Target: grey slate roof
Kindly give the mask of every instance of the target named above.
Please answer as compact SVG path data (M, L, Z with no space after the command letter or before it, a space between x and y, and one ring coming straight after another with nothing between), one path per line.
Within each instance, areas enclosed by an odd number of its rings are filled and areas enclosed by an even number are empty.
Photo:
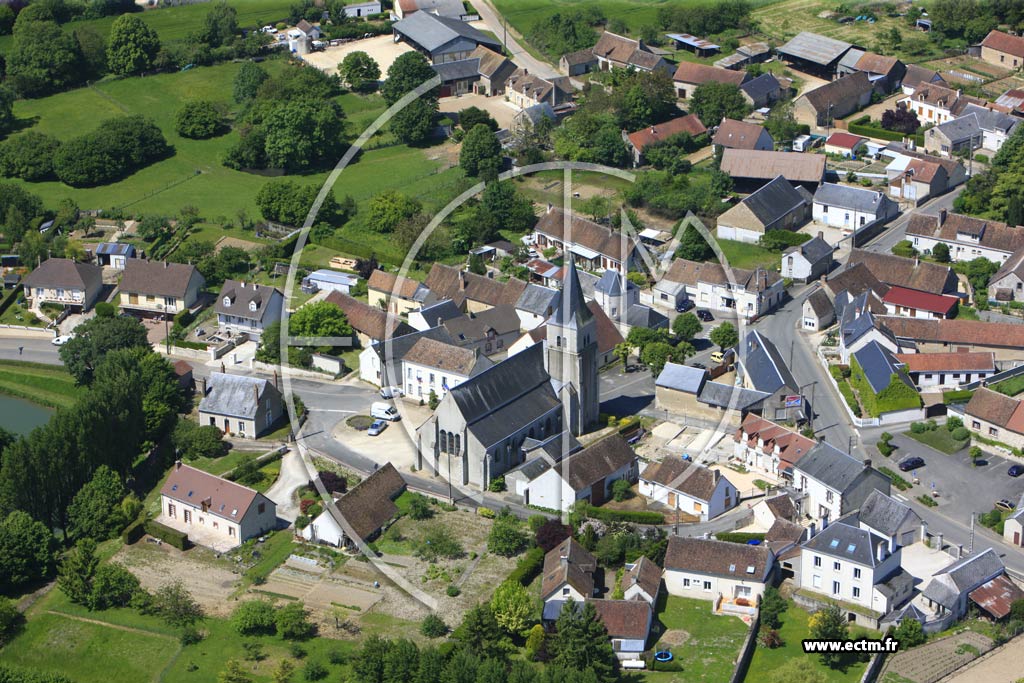
M442 82L446 82L477 77L479 76L479 69L480 61L478 57L431 65L433 69L441 78Z
M513 431L533 421L541 415L557 407L559 403L544 367L543 344L536 344L510 357L450 390L449 394L465 420L470 431L487 447L499 441Z
M824 183L819 186L814 195L814 203L861 212L875 214L886 198L884 194L878 191L852 187L831 183Z
M550 103L546 101L523 109L520 113L530 120L533 125L537 124L545 118L549 118L552 122L557 120L556 114Z
M419 312L427 323L433 327L438 325L438 318L442 322L461 317L464 313L449 299L445 299L422 308Z
M393 337L389 340L374 341L371 347L381 360L382 367L387 367L385 371L389 376L381 380L382 385L396 384L401 386L402 382L400 362L419 339L425 338L447 343L454 343L448 331L442 325L404 335ZM394 365L388 365L388 353Z
M632 305L627 308L626 324L632 327L640 327L652 329L668 328L669 321L667 316L646 305Z
M413 41L427 51L431 52L458 38L468 39L476 43L491 46L498 50L502 49L500 42L459 19L438 16L426 11L418 11L394 23L393 31Z
M208 392L202 399L199 406L199 411L245 419L255 419L258 407L256 391L262 399L265 392L270 391L277 393L277 389L267 380L241 375L231 375L224 373L215 372L210 374Z
M823 318L828 315L833 306L824 289L818 289L808 297L807 302L810 306L812 310L819 318Z
M838 491L843 492L853 483L865 468L862 462L825 442L821 442L812 448L794 465L795 469L813 478Z
M780 174L772 180L741 201L757 218L763 225L770 225L781 219L799 206L809 204L809 197L799 191Z
M948 608L952 608L957 604L959 596L972 590L1005 571L1003 563L993 548L988 548L982 552L957 560L935 574L923 593L924 597L928 598Z
M748 333L740 348L745 352L741 353L738 361L744 373L756 390L772 394L785 386L794 392L799 389L799 385L774 343L755 329Z
M559 296L559 291L531 283L523 291L515 305L516 309L523 310L536 315L544 316L549 315L549 311L553 310Z
M599 280L594 286L594 290L613 296L621 295L623 291L622 283L625 279L626 289L635 288L637 286L615 271L610 269L605 271Z
M889 350L879 344L876 340L872 340L852 355L863 370L865 377L876 395L889 386L894 374L907 385L914 389L913 384L901 366Z
M25 288L43 287L66 288L81 288L88 292L97 291L102 285L102 268L91 264L78 263L69 259L59 258L51 258L43 262L25 278L24 283Z
M741 90L751 97L755 102L772 96L778 93L780 89L780 84L773 74L769 73L764 73L739 86Z
M817 34L805 31L798 34L784 45L776 49L781 54L788 55L825 66L840 58L852 45L848 43Z
M274 299L283 298L282 293L275 288L264 285L248 284L229 279L225 281L217 298L215 308L216 313L232 316L248 320L262 321L267 312L271 307L271 303ZM251 310L250 304L255 304L256 311Z
M548 323L562 326L571 329L581 327L594 318L586 304L584 293L574 261L570 259L563 282L563 287L558 297L555 311Z
M987 131L993 131L997 130L1008 133L1014 129L1020 122L1019 118L972 103L964 107L960 116L974 115L981 129Z
M816 236L801 245L799 245L787 248L783 253L783 255L798 252L810 263L814 264L827 258L831 260L834 249L821 237Z
M849 525L841 521L837 521L820 532L803 545L809 550L828 556L851 561L861 565L873 567L878 564L877 549L879 544L884 544L888 556L888 543L886 539L861 528Z
M873 490L862 504L857 514L858 520L876 530L887 535L892 536L898 532L900 526L909 514L917 515L906 505L878 490Z
M717 382L706 382L697 397L698 401L715 407L724 408L733 407L738 410L745 410L754 406L769 397L770 393L738 387L734 385Z
M698 393L706 380L707 370L669 362L664 367L656 380L656 386L694 394Z

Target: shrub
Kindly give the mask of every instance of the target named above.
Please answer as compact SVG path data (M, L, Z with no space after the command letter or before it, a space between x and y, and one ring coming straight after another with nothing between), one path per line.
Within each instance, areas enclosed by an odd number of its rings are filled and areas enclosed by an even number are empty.
M927 507L937 507L938 504L932 497L925 494L921 494L916 498L919 502Z
M496 513L492 509L484 507L477 508L477 513L481 516L488 519L493 519L496 517Z
M53 158L61 143L56 139L35 131L29 131L9 138L0 145L0 173L8 177L16 177L30 182L45 180L53 175Z
M275 617L277 630L281 637L288 640L306 640L316 634L316 626L308 618L309 614L301 602L290 602L277 610Z
M58 178L63 182L74 187L87 187L107 184L124 177L139 169L167 156L172 150L155 124L140 115L111 118L101 123L96 130L64 142L54 155L54 169Z
M305 665L303 669L303 676L304 680L312 682L315 681L319 681L327 677L329 672L325 665L318 660L314 659L310 659Z
M946 421L946 429L951 432L955 431L955 430L964 426L963 420L961 418L954 416L949 416Z
M138 519L127 526L123 531L121 535L123 544L130 545L136 543L146 532L145 526L146 520L144 519Z
M911 425L911 432L915 434L921 434L928 430L925 424L921 422L913 422Z
M185 103L177 112L175 116L175 131L183 137L193 139L204 139L212 137L226 130L223 116L216 104L205 100L194 100Z
M446 594L450 597L457 597L461 592L460 588L453 584L449 584L446 589Z
M965 427L958 427L951 432L952 438L958 441L965 441L970 438L970 431Z
M234 609L231 619L233 627L241 635L273 635L277 629L277 624L274 606L264 600L249 600L241 603Z
M333 493L345 493L347 490L347 481L345 477L331 471L323 471L318 473L318 476L327 491Z
M889 443L890 442L882 441L877 444L877 448L881 454L885 457L890 457L892 453L896 450L896 447Z
M191 546L186 533L168 527L153 520L150 520L145 523L145 531L150 535L167 543L180 550L185 550Z
M449 629L441 617L433 613L427 615L421 624L420 629L420 633L424 636L430 638L439 638L447 635Z
M778 630L774 629L769 629L760 633L758 637L758 642L760 646L772 649L780 647L784 644Z
M885 467L881 467L877 470L890 478L893 486L902 491L908 490L912 485L891 469Z
M612 485L612 490L614 501L621 502L630 497L631 491L631 486L628 479L620 478L615 481Z

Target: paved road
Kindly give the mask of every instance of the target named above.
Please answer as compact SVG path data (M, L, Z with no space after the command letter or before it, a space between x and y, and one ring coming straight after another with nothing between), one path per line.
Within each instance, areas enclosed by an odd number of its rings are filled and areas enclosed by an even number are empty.
M0 359L7 360L17 360L48 364L61 364L59 356L59 347L53 345L47 340L0 337Z
M481 18L491 31L502 41L511 60L521 67L526 68L529 72L545 78L557 77L561 74L549 64L536 58L525 49L520 42L521 39L511 26L507 26L507 32L502 18L488 0L481 0L473 4Z
M906 238L906 228L911 215L915 213L924 213L937 215L942 208L952 212L954 201L963 189L962 185L950 192L930 200L918 208L904 212L889 225L886 231L861 248L880 253L890 253L893 246L900 241Z

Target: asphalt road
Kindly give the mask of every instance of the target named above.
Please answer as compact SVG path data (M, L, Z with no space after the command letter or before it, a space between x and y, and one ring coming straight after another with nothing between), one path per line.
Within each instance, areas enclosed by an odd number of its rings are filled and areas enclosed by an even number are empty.
M61 364L59 353L59 347L53 345L47 340L15 338L11 337L0 337L0 359L7 360L18 360L30 362L49 364Z
M953 211L953 203L963 189L963 184L950 192L930 200L917 208L903 213L890 224L887 230L863 247L865 250L881 253L890 253L892 248L900 241L906 238L906 228L912 214L921 213L936 215L943 209Z
M514 30L509 26L507 31L503 20L488 0L481 0L473 5L481 18L488 27L505 46L508 56L518 66L526 68L529 72L545 78L559 77L559 72L549 64L536 58L527 51L513 34Z

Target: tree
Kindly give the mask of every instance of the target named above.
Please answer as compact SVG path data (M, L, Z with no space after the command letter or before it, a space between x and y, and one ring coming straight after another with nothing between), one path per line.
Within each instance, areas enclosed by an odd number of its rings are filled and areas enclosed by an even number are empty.
M479 123L468 132L463 140L460 155L460 165L466 174L470 176L476 176L481 174L483 169L488 167L488 160L492 165L500 162L502 154L501 145L492 129L484 123Z
M0 521L0 585L16 590L51 576L55 566L55 547L53 535L44 523L33 519L25 511L14 510Z
M420 627L420 633L426 637L431 638L438 638L447 635L449 629L442 618L434 613L430 613L424 619Z
M556 633L549 648L554 655L553 664L569 670L592 670L599 681L613 682L616 677L616 657L607 636L607 632L591 602L585 602L582 608L577 608L575 601L570 598L564 603L556 623Z
M231 43L239 31L236 9L223 0L213 3L205 16L204 29L201 34L202 41L212 48L216 48Z
M702 262L707 261L715 257L715 253L702 234L698 231L696 227L689 225L685 229L679 241L679 245L675 254L676 257L692 261Z
M923 630L922 624L918 621L910 617L905 617L896 628L893 633L893 637L899 641L900 649L905 650L923 644L927 638Z
M615 355L623 365L625 369L628 365L628 360L631 353L632 347L631 345L625 342L621 342L615 346L614 351Z
M481 657L490 658L502 658L508 653L509 643L502 628L495 618L494 613L489 603L483 603L469 610L466 614L461 624L454 634L457 640L463 643L465 650L476 653Z
M316 634L316 625L309 620L309 613L301 602L289 602L277 610L276 615L277 632L286 640L307 640Z
M349 337L353 334L353 330L344 313L336 306L326 301L321 301L301 307L291 316L289 322L289 331L293 336L304 337Z
M282 659L279 662L272 675L273 677L274 683L289 683L290 680L295 667L291 660L287 659Z
M355 51L346 55L338 67L339 76L352 90L365 91L375 86L381 74L380 68L376 61L364 51Z
M143 348L150 349L146 330L137 319L125 317L106 318L94 317L77 326L75 336L60 348L60 357L66 368L79 384L88 384L92 381L93 372L108 352L118 349Z
M666 342L652 342L643 346L640 353L640 358L641 362L649 367L651 372L654 377L658 376L664 368L667 363L676 360L675 350L672 345Z
M830 605L812 614L809 620L809 629L811 638L817 640L838 641L848 639L848 625L840 608L835 605ZM837 668L844 659L844 653L827 651L820 654L822 663L831 668Z
M103 610L113 607L127 607L141 588L138 578L123 566L117 563L108 563L98 566L94 574L88 604L89 610Z
M491 605L495 620L511 635L517 637L525 633L533 621L533 600L529 592L517 581L504 581L497 588L491 600Z
M587 112L579 112L566 120L552 134L554 151L557 156L573 161L596 163L619 167L625 167L630 162L630 155L622 139L620 126L613 114L595 114Z
M884 129L900 132L910 135L915 133L920 127L920 122L915 112L911 109L902 106L898 106L893 109L884 111L881 118L881 124Z
M687 341L691 340L697 336L701 331L703 327L700 321L695 314L691 312L687 312L676 317L672 324L672 331L680 340Z
M381 89L381 94L388 105L393 105L404 95L429 80L436 77L436 73L424 55L418 52L412 51L401 54L392 64L387 71L387 77Z
M690 102L691 112L696 114L703 124L709 128L719 125L724 118L742 120L750 110L741 90L735 85L714 81L710 81L697 86L692 94Z
M572 535L572 527L564 525L557 519L547 519L537 530L535 536L536 543L545 553L550 551Z
M471 131L477 124L483 124L489 127L493 131L498 131L499 125L489 112L475 106L471 106L458 111L458 119L460 127L467 132Z
M183 628L189 627L204 616L203 610L184 586L180 580L176 580L162 586L154 592L152 600L154 611L162 617L165 622L172 626Z
M735 347L739 343L738 333L735 327L732 323L725 322L720 325L711 331L709 337L712 342L720 347L723 352L728 349Z
M254 62L244 62L233 80L233 98L236 102L245 103L255 99L263 83L269 79L269 75L264 69Z
M793 105L789 102L778 104L772 108L764 124L764 128L768 131L777 145L783 145L794 140L800 133L802 129L801 125L797 122L793 113Z
M96 542L92 539L87 537L80 540L72 551L65 556L59 566L57 585L66 596L74 603L88 605L92 595L92 584L99 562L96 556Z
M391 645L389 641L382 639L378 634L373 634L364 640L362 647L352 660L352 672L355 679L361 683L384 683L384 662Z
M249 600L241 602L233 611L231 618L232 625L239 634L244 636L257 635L273 635L277 629L277 624L273 605L265 600Z
M120 531L126 520L121 516L119 505L126 495L126 491L119 475L106 466L102 464L95 472L92 478L75 496L68 510L71 534L77 538L89 537L97 541L103 541Z
M770 629L777 629L781 628L781 621L780 616L788 609L788 604L775 587L767 587L763 595L760 610L761 622L764 627Z
M965 269L968 279L974 291L983 297L987 289L988 282L998 269L999 266L985 257L978 257L966 263Z
M226 662L225 669L219 673L217 679L218 683L252 683L252 678L244 671L240 662L234 658Z
M932 254L936 261L940 263L950 263L950 251L948 246L944 243L938 241L932 249Z
M214 136L227 129L223 115L217 105L207 100L192 100L184 104L177 112L175 116L175 128L179 135L193 139L206 139Z
M407 197L394 190L386 190L369 199L367 210L367 219L369 227L378 232L384 233L393 232L399 223L410 218L421 211L422 207L418 201Z
M31 130L6 139L0 146L0 173L8 177L15 177L30 181L39 181L53 176L53 156L61 144L57 139L39 132Z
M537 220L532 202L521 194L510 180L505 182L489 182L480 196L480 210L478 218L482 228L475 237L481 244L490 241L498 234L499 228L515 232L525 232L533 228Z
M114 21L109 34L107 50L107 65L111 72L118 75L134 75L150 69L160 49L160 39L156 32L145 22L134 14L123 14Z
M496 518L488 536L488 550L496 554L506 557L511 557L520 553L526 548L528 541L526 534L519 519L505 508Z
M73 36L65 32L53 21L29 21L17 23L15 28L13 44L6 56L6 70L7 82L21 95L27 97L37 97L62 90L81 82L82 76L82 58L77 44Z
M6 644L21 629L25 622L24 617L11 600L5 597L0 597L0 645ZM0 679L4 678L1 672L0 674Z
M263 185L257 193L256 203L265 219L293 226L303 225L313 205L319 191L319 186L299 183L289 179L274 179ZM338 220L339 208L332 191L326 195L317 215L321 219L333 222Z
M384 659L384 667L383 678L385 683L406 683L413 680L418 670L419 649L412 641L403 638L393 641Z
M161 130L151 121L139 115L113 117L104 121L93 131L65 141L58 149L54 158L54 171L60 180L74 187L91 187L112 182L168 155L173 150L167 143Z
M525 653L528 660L532 661L536 661L539 655L544 651L546 636L543 626L540 624L535 624L530 630L527 636L525 644Z
M266 162L270 167L291 170L300 170L313 168L324 162L334 162L339 157L345 137L345 114L339 105L332 100L322 101L307 96L278 102L265 114L259 127L262 132Z
M400 143L412 145L420 144L429 139L434 130L434 118L438 110L437 99L424 95L411 102L393 116L390 125L391 130Z
M172 434L171 441L177 455L185 460L194 460L198 458L216 458L225 455L229 449L228 444L223 441L223 432L214 425L198 425L194 420L182 419L177 421Z

